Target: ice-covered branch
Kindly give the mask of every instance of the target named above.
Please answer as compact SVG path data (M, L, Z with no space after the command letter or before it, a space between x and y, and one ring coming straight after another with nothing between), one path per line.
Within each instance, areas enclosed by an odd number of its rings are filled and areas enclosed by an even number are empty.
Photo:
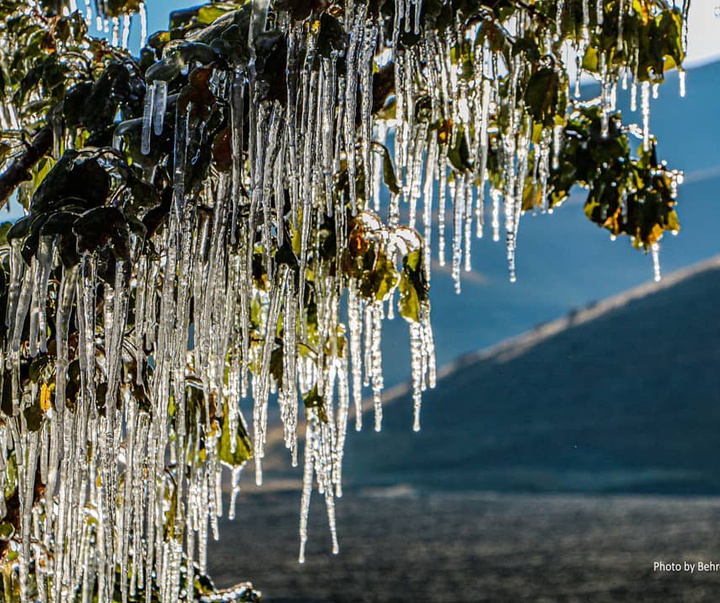
M49 153L53 144L53 132L51 126L45 126L38 131L26 147L10 164L0 175L0 207L4 206L17 187L22 183L32 179L32 170L42 157Z

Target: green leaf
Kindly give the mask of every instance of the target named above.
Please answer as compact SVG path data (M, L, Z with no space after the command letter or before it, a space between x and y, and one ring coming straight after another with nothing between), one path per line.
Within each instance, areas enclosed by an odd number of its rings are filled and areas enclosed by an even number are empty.
M45 212L54 209L60 209L70 201L73 205L80 205L87 209L103 205L107 200L110 190L110 177L106 170L100 165L96 157L83 157L75 150L67 150L52 168L33 194L31 208L32 213Z
M360 284L360 292L366 298L381 301L385 300L397 285L399 280L399 275L395 265L383 252L379 250L375 264L372 270L363 271Z
M119 17L125 15L130 15L139 11L145 0L107 0L104 5L106 15L111 18Z
M386 146L376 141L373 141L373 145L376 151L382 154L383 158L383 179L390 192L394 194L400 194L402 191L398 184L396 174L390 152Z
M347 36L342 25L336 18L325 12L320 15L320 27L317 38L317 47L319 54L326 58L330 58L333 51L338 52L342 51L345 47L347 42Z
M398 304L400 315L408 321L416 323L420 321L420 304L417 292L410 281L405 272L403 272L399 286L399 290L400 294Z
M455 144L448 149L447 156L452 166L459 171L473 170L473 165L470 159L470 153L463 127L456 127L457 134L456 137Z
M0 525L0 540L4 541L8 541L13 537L15 533L15 529L11 522L3 521Z
M23 412L26 421L27 427L30 432L35 432L40 429L45 415L40 406L39 401L35 401L33 404L25 408Z
M175 537L175 531L178 508L178 491L176 483L168 480L164 492L164 498L166 505L166 509L164 522L164 538L167 540Z
M0 245L4 245L8 243L7 235L14 223L7 221L4 222L0 223Z
M77 252L82 253L92 253L108 243L112 242L112 250L118 259L128 260L130 255L129 244L129 230L124 216L120 210L114 207L99 207L88 211L78 218L73 227L73 231L77 238Z
M287 97L286 66L287 68L287 42L285 34L277 29L259 34L255 40L257 87L258 100L277 100L284 103Z
M197 22L201 25L209 25L215 22L216 20L230 12L237 10L241 5L237 3L227 2L216 2L199 7L197 14Z
M682 29L683 25L682 15L679 9L673 8L674 9L665 10L656 17L657 28L660 44L660 52L665 58L664 67L664 71L681 66L685 56L682 40Z
M282 388L284 372L284 354L282 345L277 345L270 354L270 365L269 370L271 374L280 387Z
M54 358L46 354L41 354L32 360L29 371L29 377L31 382L36 384L41 383L46 383L53 378L55 371L55 367Z
M398 306L400 315L410 322L420 322L422 305L428 298L428 292L429 288L424 274L423 265L422 250L418 249L410 252L403 260L403 268L398 289L399 289L399 294Z
M5 472L4 495L6 500L10 499L17 488L18 478L18 470L16 456L15 452L11 452L8 456L5 467Z
M599 54L597 48L592 46L588 46L585 53L583 57L582 65L583 69L592 73L597 73L599 68Z
M560 80L556 71L549 67L543 67L535 72L531 77L527 85L525 93L525 102L530 113L536 122L541 123L547 126L553 125L557 106Z
M323 423L328 423L328 417L325 408L325 398L318 393L318 387L316 383L312 389L303 396L303 402L307 410L308 409L317 409L318 417Z

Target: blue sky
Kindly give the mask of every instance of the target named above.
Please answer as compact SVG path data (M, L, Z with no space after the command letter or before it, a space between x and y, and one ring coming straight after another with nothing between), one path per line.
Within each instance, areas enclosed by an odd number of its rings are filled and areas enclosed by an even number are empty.
M168 20L168 16L171 11L186 8L203 4L203 1L191 0L176 0L172 1L166 0L147 0L148 20L148 30L152 32L167 28Z

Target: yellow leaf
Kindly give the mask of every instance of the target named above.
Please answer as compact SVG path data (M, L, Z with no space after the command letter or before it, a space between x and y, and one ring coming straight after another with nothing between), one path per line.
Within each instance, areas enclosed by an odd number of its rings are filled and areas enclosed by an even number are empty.
M52 395L52 390L55 386L50 386L46 383L42 383L40 390L40 395L39 399L40 407L43 412L49 411L52 405L51 401Z

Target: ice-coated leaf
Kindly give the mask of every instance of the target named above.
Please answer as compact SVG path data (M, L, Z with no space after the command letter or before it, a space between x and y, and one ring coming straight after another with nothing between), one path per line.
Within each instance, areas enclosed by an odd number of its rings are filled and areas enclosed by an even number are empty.
M421 318L421 304L427 301L428 297L428 286L425 280L421 248L410 252L403 260L403 267L398 288L400 293L398 302L399 312L402 317L411 322L419 323Z
M400 276L394 263L387 257L383 251L378 251L373 269L363 271L360 282L360 292L365 298L381 301L386 299L398 284Z
M129 230L123 213L115 207L98 207L83 213L75 222L73 226L73 232L77 238L77 253L92 253L108 243L112 243L112 250L119 259L129 259Z
M545 67L536 71L531 77L527 85L525 93L525 102L528 107L530 113L537 123L541 123L546 125L550 125L554 122L554 118L557 111L559 79L557 72L553 69L549 67Z
M376 142L376 148L379 148L383 158L383 180L391 193L396 194L400 194L402 191L398 184L394 166L388 148Z
M68 150L56 163L33 194L31 208L34 213L48 212L53 209L59 209L65 204L70 203L74 205L81 204L87 209L103 205L107 199L110 191L110 176L93 156L86 157L79 155L77 151Z
M319 394L317 384L309 391L303 395L303 402L306 409L306 414L311 410L317 412L317 415L321 422L326 423L329 421L325 405L325 400L323 396Z

